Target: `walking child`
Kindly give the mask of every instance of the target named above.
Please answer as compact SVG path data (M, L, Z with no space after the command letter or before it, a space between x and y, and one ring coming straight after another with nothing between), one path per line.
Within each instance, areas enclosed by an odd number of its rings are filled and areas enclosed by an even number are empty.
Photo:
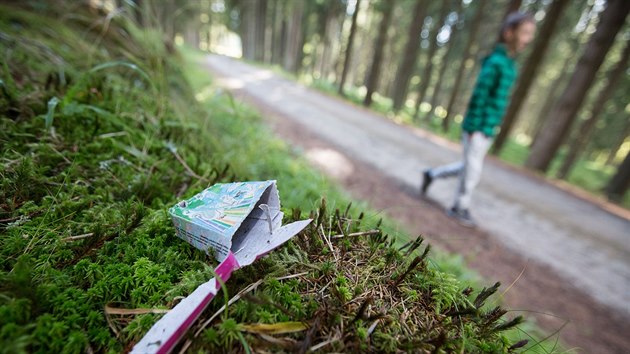
M459 183L454 204L448 212L449 216L456 218L462 225L473 227L475 223L470 214L472 192L480 181L483 163L485 157L504 115L507 105L510 91L516 79L517 73L514 57L523 50L532 41L535 30L535 21L531 15L517 12L508 15L502 25L500 39L492 53L484 59L476 84L474 88L462 126L462 135L463 157L462 161L425 170L421 186L421 192L424 196L434 180L444 178L459 176Z

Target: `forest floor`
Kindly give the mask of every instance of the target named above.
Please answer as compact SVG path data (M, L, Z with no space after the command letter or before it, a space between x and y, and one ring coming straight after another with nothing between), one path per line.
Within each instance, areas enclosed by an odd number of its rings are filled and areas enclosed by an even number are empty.
M323 171L338 180L354 197L364 200L402 224L408 233L425 236L434 246L463 256L469 266L491 281L498 280L505 285L504 303L514 311L521 311L549 333L561 328L561 340L569 347L595 353L621 353L630 349L630 254L630 244L627 239L630 228L630 213L626 210L547 181L533 174L506 165L492 158L487 159L481 183L475 195L473 213L481 227L474 229L464 228L446 216L443 209L451 203L456 181L439 181L433 184L426 199L418 195L421 171L425 168L458 160L458 146L420 129L398 125L373 112L312 90L280 77L268 70L257 68L229 58L211 55L202 63L219 79L218 83L261 111L278 136L288 142Z

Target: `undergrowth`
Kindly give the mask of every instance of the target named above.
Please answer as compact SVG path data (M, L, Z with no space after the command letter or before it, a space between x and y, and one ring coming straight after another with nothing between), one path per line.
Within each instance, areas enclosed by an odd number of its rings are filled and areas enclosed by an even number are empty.
M258 287L197 335L189 333L191 348L203 351L240 351L258 344L281 350L307 349L388 352L402 350L506 352L513 344L501 333L521 320L503 320L503 311L480 307L488 291L475 295L454 277L427 263L426 253L417 254L419 240L402 249L382 232L395 226L381 227L377 213L340 213L337 208L349 200L264 129L253 112L239 107L228 94L209 86L193 92L181 69L184 62L157 31L139 30L123 16L109 16L80 2L67 2L68 9L42 2L37 10L24 5L0 5L0 49L3 54L0 73L0 351L8 353L45 353L122 352L129 350L165 311L210 277L217 262L177 238L165 209L217 182L277 179L285 210L290 219L304 217L299 210L312 210L317 221L291 244L235 274L227 285L230 296L262 278ZM287 322L306 323L308 328L280 337L253 332L246 324ZM205 314L214 313L223 303L217 298ZM330 202L328 209L319 201L324 193Z

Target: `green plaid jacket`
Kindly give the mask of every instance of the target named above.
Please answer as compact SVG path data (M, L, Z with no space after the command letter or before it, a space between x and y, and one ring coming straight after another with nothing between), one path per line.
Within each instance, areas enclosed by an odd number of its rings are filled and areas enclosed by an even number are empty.
M496 128L501 122L505 112L511 88L516 79L517 72L515 62L512 58L508 56L506 48L504 44L498 44L490 55L484 59L478 78L471 97L463 124L462 129L467 132L471 133L479 131L489 137L493 137L496 133Z

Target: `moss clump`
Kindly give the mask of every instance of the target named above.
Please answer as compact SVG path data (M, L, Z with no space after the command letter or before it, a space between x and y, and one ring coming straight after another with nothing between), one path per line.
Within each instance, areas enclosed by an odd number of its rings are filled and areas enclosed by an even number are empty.
M234 292L260 278L263 282L256 282L219 316L213 316L211 321L201 320L184 345L194 350L214 352L240 352L244 346L256 351L287 352L304 352L311 350L326 352L508 352L515 350L500 332L518 325L522 320L521 316L507 321L502 318L506 312L500 308L484 309L485 302L498 288L498 284L474 294L471 288L463 289L455 279L431 266L427 261L430 246L423 248L421 238L400 247L392 239L377 229L365 232L360 218L347 213L340 216L339 210L328 214L324 204L311 217L319 221L311 225L286 246L250 267L236 273L231 285L240 283L244 286L234 288ZM247 332L247 328L241 327L243 337L241 341L220 342L215 335L224 332L225 320L232 324L301 322L307 324L306 329L283 335L270 336ZM222 304L214 303L213 310ZM208 311L209 318L214 311Z

